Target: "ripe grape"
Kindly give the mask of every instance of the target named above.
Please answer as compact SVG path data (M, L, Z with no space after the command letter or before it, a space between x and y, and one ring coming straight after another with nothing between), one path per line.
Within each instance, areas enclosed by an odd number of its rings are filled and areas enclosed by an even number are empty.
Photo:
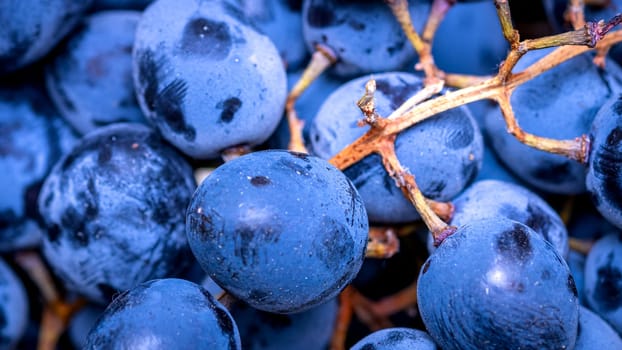
M48 91L55 104L68 122L80 133L84 134L98 127L115 122L146 122L136 100L132 77L131 53L134 40L134 33L141 13L137 11L106 11L96 13L84 19L82 23L62 45L47 70L47 83Z
M396 154L401 163L413 173L423 194L434 200L447 201L459 193L475 178L481 165L483 147L481 134L475 121L467 108L463 106L439 114L400 133L397 137L395 143ZM361 127L356 123L363 118L355 103L363 95L368 77L360 77L346 83L336 90L325 100L313 122L310 132L311 152L327 160L366 132L370 126ZM371 221L396 223L415 220L420 218L413 205L409 202L383 167L380 157L374 153L343 171L353 182L361 194ZM420 78L414 74L403 72L390 72L373 75L376 82L375 104L377 113L382 116L388 116L408 98L420 90L423 84Z
M128 289L145 280L169 276L188 265L191 258L185 235L184 212L196 186L191 168L183 158L168 145L151 129L140 124L113 124L96 130L84 136L74 148L58 161L43 184L39 198L39 209L48 229L43 239L43 252L48 262L69 290L83 294L91 300L106 303L116 291Z
M622 340L619 335L609 324L596 314L585 307L581 306L579 308L579 323L577 339L574 350L610 349L622 349Z
M368 227L367 216L359 194L345 175L327 162L317 157L280 150L270 150L247 154L219 166L202 182L192 198L187 213L187 233L190 246L199 263L216 283L233 295L260 310L277 313L289 313L302 311L325 302L339 293L357 274L363 261L367 241Z
M89 333L84 349L203 349L208 350L219 349L240 350L241 346L238 329L228 310L203 288L196 284L182 279L168 278L147 281L117 296L100 317Z
M3 300L0 304L0 346L4 349L13 349L25 333L28 319L29 303L24 287L21 281L3 259L0 259L0 300Z
M395 328L388 328L373 332L355 344L350 350L436 350L437 348L431 337L425 332L420 330L409 328L393 327Z
M286 96L286 76L285 69L278 52L269 38L258 32L247 22L239 8L224 0L213 1L177 0L157 0L145 10L138 25L133 53L133 72L139 103L148 120L159 130L163 137L189 156L202 159L218 157L225 149L240 145L255 146L267 140L276 127L282 115Z
M513 348L530 349L572 349L577 336L578 312L577 290L567 264L552 246L530 228L520 223L500 217L471 222L459 228L455 233L444 240L423 265L418 280L417 292L419 309L427 330L438 345L444 350L493 349Z

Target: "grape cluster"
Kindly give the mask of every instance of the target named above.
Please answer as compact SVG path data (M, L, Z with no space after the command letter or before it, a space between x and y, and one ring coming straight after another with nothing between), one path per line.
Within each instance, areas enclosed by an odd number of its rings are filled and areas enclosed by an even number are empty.
M575 2L547 0L529 2L429 0L4 0L0 5L0 349L298 349L303 350L440 349L622 349L622 78L619 24L622 2Z

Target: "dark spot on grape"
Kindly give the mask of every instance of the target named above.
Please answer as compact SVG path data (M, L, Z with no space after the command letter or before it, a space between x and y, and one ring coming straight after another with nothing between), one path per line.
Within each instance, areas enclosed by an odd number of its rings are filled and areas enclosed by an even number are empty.
M622 152L620 152L620 142L622 139L622 127L618 126L607 135L605 144L600 146L592 156L593 168L596 177L602 185L602 188L598 188L595 192L596 199L595 204L604 201L618 212L622 210Z
M570 273L568 276L567 283L568 291L569 289L570 293L576 297L578 297L578 292L575 281L572 275Z
M460 120L456 127L448 134L445 142L446 146L452 149L460 149L464 148L468 146L473 142L474 136L474 129L468 118L464 117L465 118L456 118Z
M403 40L401 40L397 42L392 46L387 47L387 53L391 56L392 56L397 52L401 51L404 47L405 45L405 41Z
M366 344L364 344L361 348L361 350L376 350L376 346L372 344L368 343Z
M204 18L195 18L186 24L181 42L181 47L184 52L193 55L200 55L205 58L215 60L221 60L227 57L231 49L233 41L230 32L228 24Z
M15 212L11 209L5 209L0 211L0 229L5 229L11 226L11 225L17 221L17 218Z
M292 170L297 174L299 175L310 176L310 174L307 168L289 159L281 159L279 163Z
M387 341L388 339L389 344L396 344L403 340L405 338L405 334L399 331L391 331L386 335Z
M621 115L622 113L622 96L621 94L618 98L618 99L612 106L612 111L613 111L615 115Z
M118 290L107 284L103 283L97 283L96 287L105 300L112 300L114 296L118 293ZM116 297L115 301L120 298Z
M321 28L333 26L337 25L338 23L334 10L326 4L327 5L321 5L311 4L308 9L307 18L308 24L312 27Z
M235 229L234 254L241 259L243 264L247 266L257 263L258 256L260 252L258 249L263 245L270 244L278 242L281 231L280 226L274 222L253 222L249 221L239 223Z
M317 251L317 256L324 264L329 271L335 266L342 264L342 256L353 256L350 252L355 245L344 224L330 217L324 217L321 224L322 232L317 232L321 237L320 241L314 242L315 247L314 251Z
M430 259L429 261L428 259L423 266L422 269L422 274L425 274L428 270L431 263Z
M220 120L226 123L228 123L232 121L236 112L239 110L242 105L242 101L236 97L231 97L223 101L221 101L217 104L217 108L222 109L221 115L220 116Z
M65 210L61 216L61 224L64 229L68 231L69 235L68 238L72 240L80 245L84 246L85 238L82 237L86 231L85 217L73 207L69 205ZM80 231L82 234L78 234Z
M463 165L462 170L462 174L464 181L465 179L465 184L470 184L474 181L477 176L478 172L478 165L476 161L468 161L464 164Z
M53 224L49 226L47 230L47 234L49 241L53 243L58 242L61 233L61 229L58 225L54 224Z
M550 182L561 184L567 181L567 177L570 172L570 160L562 160L562 163L558 163L556 164L549 161L545 163L543 162L539 163L537 167L531 171L531 175L535 178Z
M444 180L439 180L437 181L432 181L428 187L427 185L427 188L422 189L422 191L428 198L432 199L436 199L440 197L447 184Z
M262 176L253 176L250 181L253 186L257 186L257 187L271 184L271 182L269 178Z
M366 26L365 23L358 21L355 19L350 19L347 23L349 27L350 27L354 30L359 32L365 30Z
M196 130L185 122L183 107L185 97L187 90L187 86L186 82L180 79L175 79L162 90L156 97L154 105L154 110L158 116L162 117L167 126L174 132L182 135L188 141L193 141L196 137Z
M190 230L193 234L197 235L198 239L204 242L210 240L215 240L222 234L224 227L224 223L222 217L218 213L213 210L210 210L204 214L197 213L196 211L188 215L188 223Z
M301 0L286 0L285 2L291 13L292 12L300 12L302 9L302 5L303 1Z
M220 307L215 307L214 310L216 317L217 322L222 331L222 334L229 334L229 349L233 350L237 349L234 329L234 325L232 321L226 311Z
M303 160L306 162L310 162L309 158L307 153L298 152L290 151L289 150L289 154L290 154L295 157L299 159Z
M398 84L394 85L389 81L385 79L380 79L376 80L376 89L382 93L386 97L390 100L390 107L394 110L401 106L406 100L412 96L422 88L422 84L419 82L412 84L405 81L401 78L398 78L399 82Z
M24 37L22 31L11 30L5 39L9 44L5 47L9 49L4 49L0 55L0 72L5 71L9 71L13 67L19 66L23 58L37 40L40 34L40 30L35 31L31 37Z
M607 263L596 271L598 276L596 285L594 289L594 300L600 307L602 309L609 311L617 309L622 305L622 274L617 266L613 262L614 254L610 253L607 257Z
M498 235L496 243L496 250L501 256L515 261L525 261L531 258L533 254L533 251L528 233L525 227L519 224L514 224L512 229L503 232Z
M143 94L147 107L151 111L153 111L155 107L155 102L158 95L159 80L160 70L166 65L166 61L163 59L158 59L155 57L155 53L149 50L146 50L141 52L137 53L138 61L139 79L140 85L144 86L144 90Z
M549 280L551 277L551 272L548 270L544 270L541 274L541 279L544 280Z

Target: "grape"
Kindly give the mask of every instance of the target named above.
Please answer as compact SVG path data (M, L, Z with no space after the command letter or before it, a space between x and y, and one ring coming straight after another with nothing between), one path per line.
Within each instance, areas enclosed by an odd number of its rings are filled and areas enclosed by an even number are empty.
M301 12L302 0L295 1L287 0L236 0L245 17L256 25L258 29L267 35L275 45L287 67L287 71L292 71L301 67L308 60L309 53L303 39L302 26L302 16Z
M475 121L466 107L459 107L442 113L435 117L421 122L399 134L395 142L396 154L401 163L413 173L423 194L432 199L443 201L449 200L465 188L475 177L480 167L483 149L482 138ZM364 94L367 77L360 77L347 82L335 91L325 100L313 122L310 132L311 152L325 159L332 157L340 150L365 133L370 127L359 127L357 122L362 119L362 114L354 103ZM419 219L418 213L384 169L379 156L374 154L367 157L345 170L345 174L352 180L363 198L371 222L404 222ZM377 87L375 97L376 111L382 116L387 116L408 98L421 89L423 83L417 75L403 72L390 72L374 75Z
M315 46L319 44L325 45L333 51L338 59L331 71L338 76L352 78L363 74L399 70L410 64L414 63L416 55L388 6L382 1L367 0L363 1L348 0L344 1L330 0L303 0L303 33L305 41L310 51L315 51ZM416 28L421 30L429 9L428 0L410 0L409 5L410 13Z
M93 0L94 3L92 8L98 11L113 9L125 9L142 10L155 0Z
M520 86L512 95L511 102L519 124L525 131L541 136L557 139L572 139L588 132L598 110L610 96L616 95L620 90L619 80L622 76L622 70L613 62L609 62L606 71L599 69L592 61L593 55L586 53L572 59ZM491 139L494 149L504 163L522 180L541 191L560 194L578 194L586 191L585 166L568 158L538 150L521 143L506 131L506 126L499 109L486 116L486 129ZM516 70L523 69L551 51L551 49L544 49L528 53L516 66Z
M618 228L622 228L622 156L620 152L622 148L622 99L616 95L601 107L594 120L589 134L590 144L589 162L586 179L586 186L597 209L606 219Z
M357 274L363 261L367 240L368 223L364 206L356 189L343 174L327 162L314 156L280 150L253 152L217 167L201 184L193 196L187 211L187 233L190 246L199 263L215 282L236 297L261 310L276 313L300 312L322 303L337 295Z
M582 305L585 304L585 269L586 257L582 254L578 252L573 250L569 250L566 260L568 264L569 268L574 279L577 290L578 297L579 301Z
M476 182L468 188L453 201L455 212L449 224L458 227L462 226L470 222L486 218L503 217L525 224L553 245L558 254L564 257L568 256L568 234L563 222L553 208L535 193L519 185L495 180L485 180Z
M140 124L113 124L96 130L88 134L67 154L58 161L43 184L39 198L39 208L48 229L43 239L43 252L47 260L68 289L82 294L95 302L106 303L116 291L128 289L148 279L166 277L189 264L191 257L185 236L184 211L196 186L191 168L181 156L161 140L154 131Z
M471 2L456 4L452 6L441 23L434 37L432 49L436 65L447 72L454 73L490 75L496 73L499 63L504 59L508 49L508 44L503 35L494 4L490 1ZM456 53L460 53L460 59L456 59Z
M3 259L0 259L0 300L3 300L0 304L0 347L3 349L13 349L24 334L26 329L28 318L29 304L26 293L21 281L6 263Z
M599 239L594 245L587 256L585 267L585 289L586 303L589 308L605 320L618 332L622 332L622 310L620 307L622 304L622 240L619 232L609 234Z
M151 280L143 283L117 296L100 317L89 333L84 349L226 349L241 349L239 334L237 327L229 312L210 294L198 285L185 280L170 278Z
M48 68L46 78L49 93L57 107L76 130L83 134L101 126L115 122L146 122L136 100L132 78L131 50L133 46L135 29L141 14L137 11L107 11L97 13L85 18L82 24L59 49L58 54Z
M552 246L530 228L520 223L500 217L475 221L461 227L452 235L445 239L424 264L419 275L417 290L419 311L428 331L439 347L445 350L460 349L572 349L577 336L578 314L577 290L567 264Z
M0 62L0 74L11 72L30 64L46 55L77 23L87 9L92 4L92 0L52 0L48 1L32 0L3 0L0 10Z
M355 344L350 350L436 350L437 348L432 339L428 334L420 330L408 328L389 328L377 331L370 334Z
M239 9L226 1L164 0L158 0L146 9L138 25L133 53L133 72L139 103L146 116L166 139L186 154L194 158L216 158L224 150L241 144L252 146L265 142L275 129L282 115L286 96L286 73L278 52L269 38L255 31L245 19Z
M612 329L610 325L597 315L588 309L580 305L579 312L579 319L578 336L574 350L608 349L622 349L622 340L617 332Z
M327 349L331 339L337 315L338 305L336 297L327 302L300 313L286 315L269 313L255 309L243 303L235 303L230 311L239 329L244 349L251 350L274 350L287 349L308 350Z
M77 137L66 122L62 119L40 87L24 83L17 85L4 85L0 87L0 251L6 252L39 245L43 232L40 222L40 215L37 206L37 198L42 183L56 161L77 142Z
M98 318L103 314L106 307L98 304L92 303L83 307L72 316L67 332L72 343L76 349L83 349L86 343L88 334L91 329L96 323Z

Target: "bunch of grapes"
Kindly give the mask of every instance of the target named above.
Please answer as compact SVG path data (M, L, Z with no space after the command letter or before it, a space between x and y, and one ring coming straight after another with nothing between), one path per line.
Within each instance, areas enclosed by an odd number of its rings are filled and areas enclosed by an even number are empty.
M50 0L5 0L0 6L0 316L0 349L361 349L622 349L622 68L621 41L622 1L392 0Z

